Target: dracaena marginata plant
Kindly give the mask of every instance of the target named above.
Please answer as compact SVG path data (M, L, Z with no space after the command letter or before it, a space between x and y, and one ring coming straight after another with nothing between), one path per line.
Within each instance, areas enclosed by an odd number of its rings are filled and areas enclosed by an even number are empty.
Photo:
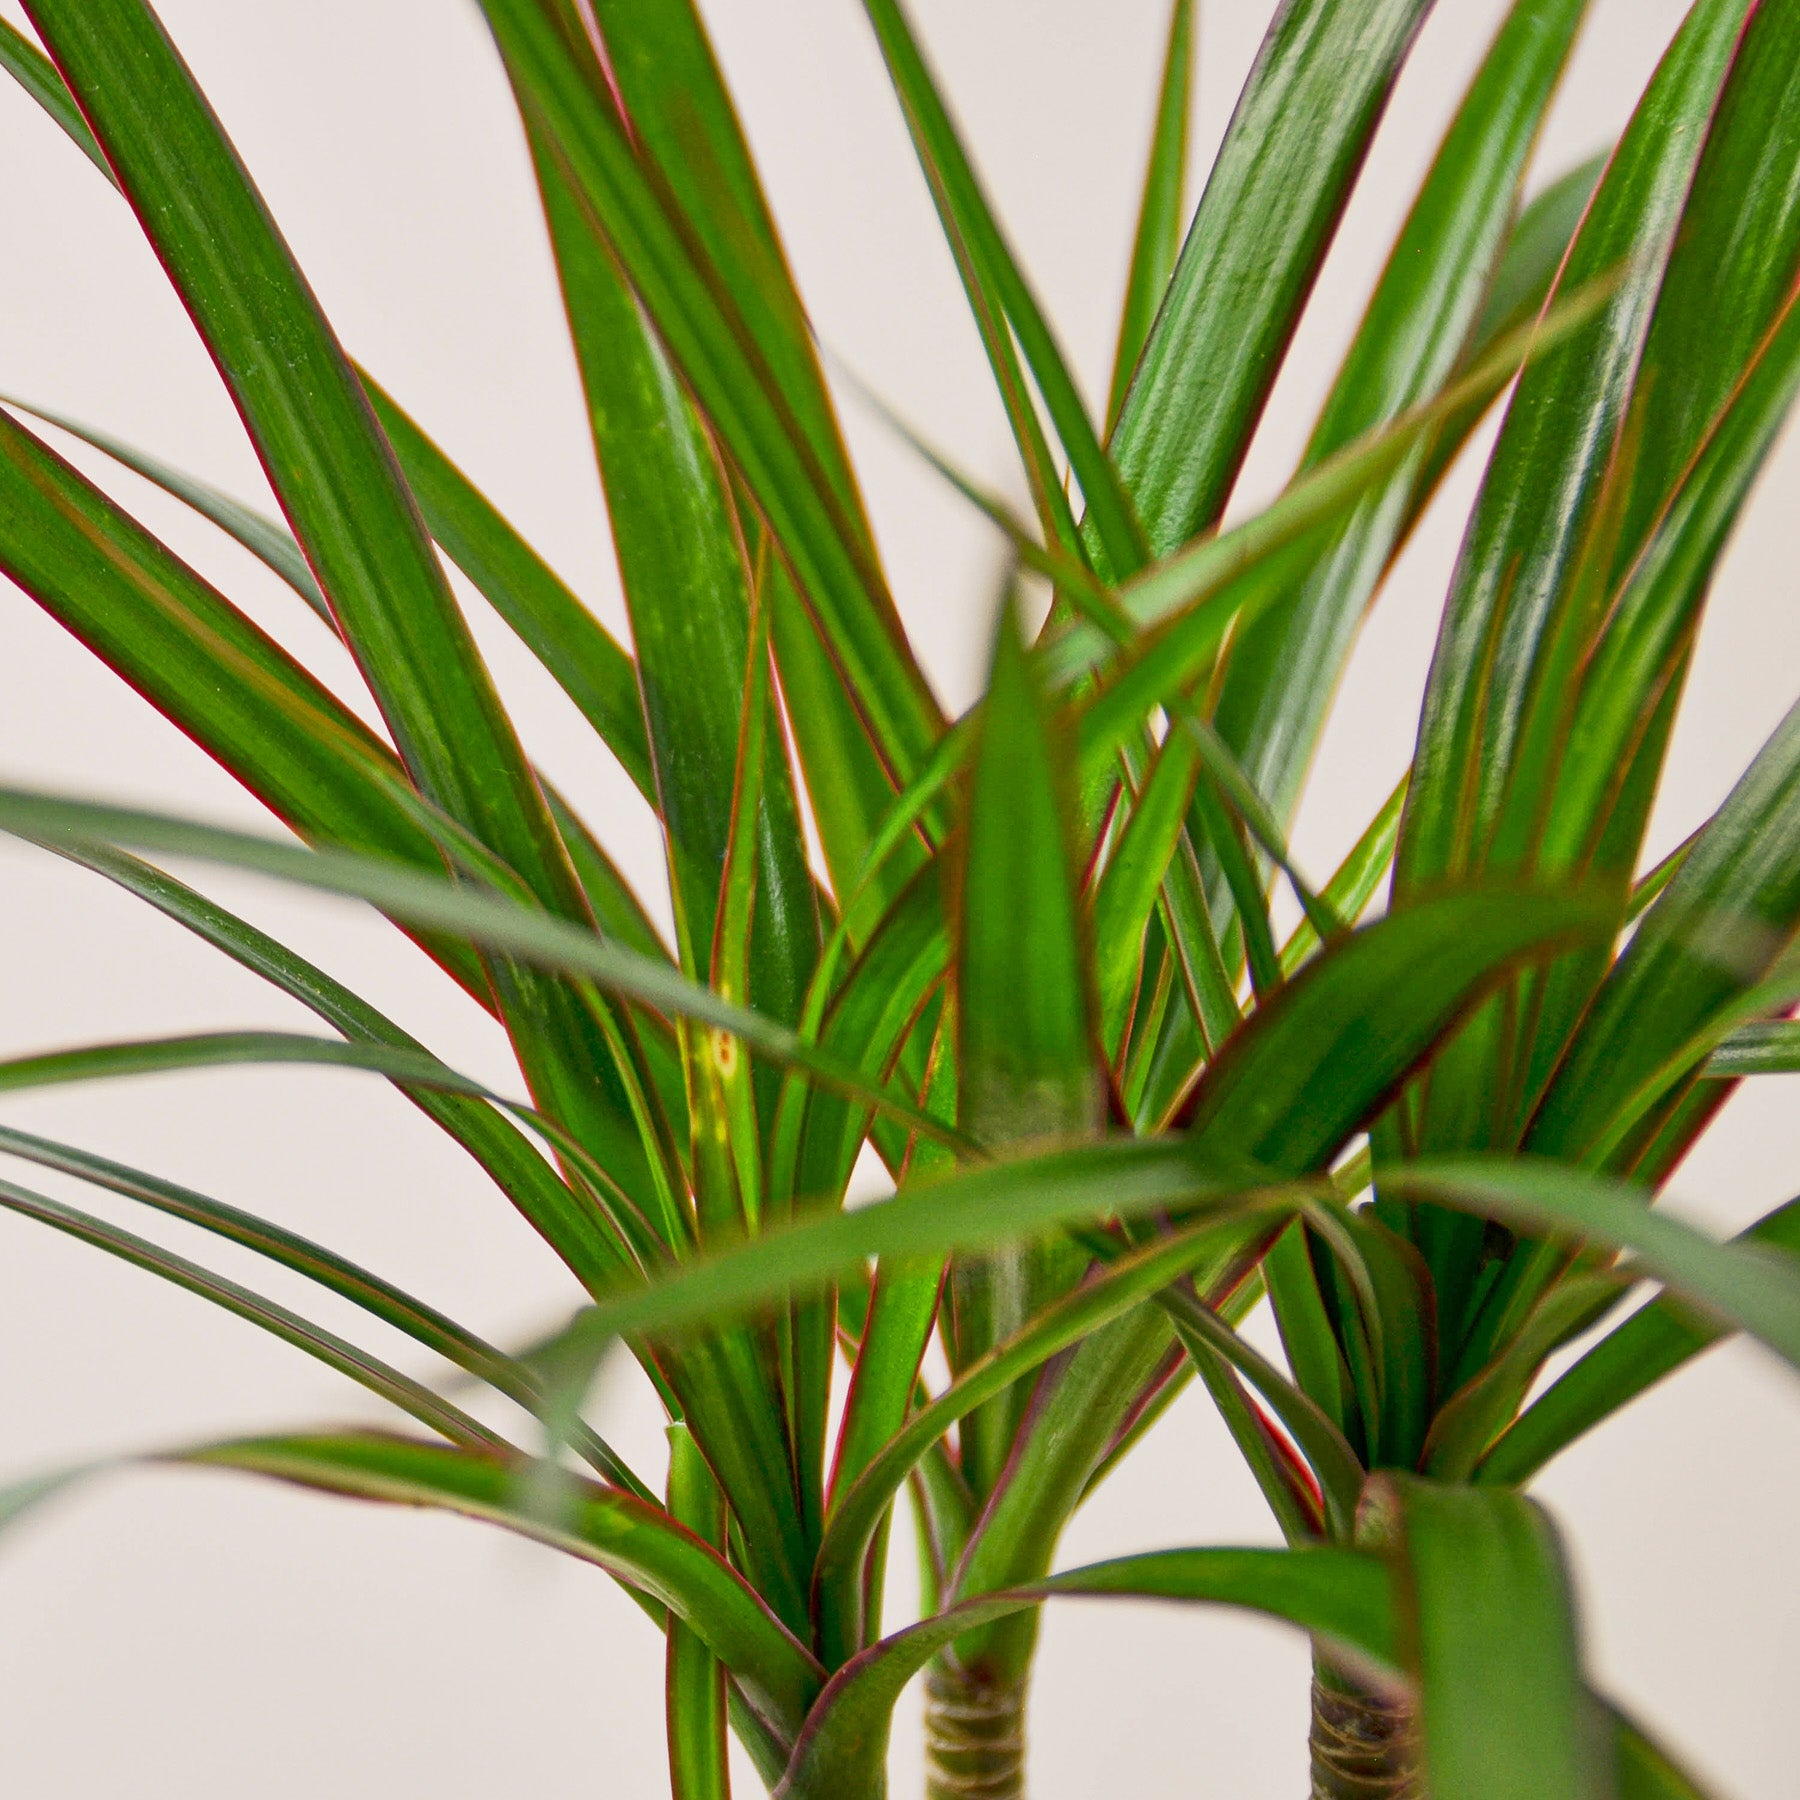
M391 1080L479 1163L592 1302L533 1352L506 1353L379 1277L276 1224L70 1145L0 1128L4 1152L189 1222L314 1280L516 1405L514 1431L210 1270L8 1178L0 1202L230 1308L392 1402L406 1429L270 1436L171 1453L368 1500L432 1505L496 1522L610 1571L666 1636L670 1778L679 1800L724 1794L728 1728L790 1800L880 1795L894 1701L923 1672L933 1794L1018 1795L1037 1608L1056 1595L1148 1595L1261 1610L1312 1635L1314 1792L1488 1800L1699 1791L1585 1680L1556 1532L1520 1488L1559 1449L1732 1328L1800 1363L1800 1225L1788 1210L1724 1245L1650 1209L1657 1190L1739 1077L1794 1065L1800 907L1800 714L1775 734L1718 813L1669 862L1638 878L1646 822L1711 576L1800 376L1800 0L1695 0L1613 153L1525 194L1535 137L1587 10L1582 0L1514 0L1442 140L1292 482L1272 505L1221 526L1250 438L1429 0L1290 0L1279 9L1190 224L1182 193L1194 7L1176 0L1105 419L1087 410L897 0L864 0L1016 437L1029 520L945 467L1051 602L1034 634L1003 604L985 698L947 721L902 633L783 252L693 0L482 0L532 155L593 430L632 631L627 653L335 337L244 167L145 0L26 0L42 48L7 28L3 60L135 212L224 378L286 518L280 524L83 425L17 405L0 417L0 568L262 800L298 843L11 788L0 825L111 880L313 1009L335 1035L237 1034L61 1049L0 1067L5 1087L238 1061L339 1063ZM1283 836L1356 628L1452 458L1516 377L1445 604L1411 775L1318 892L1292 867ZM368 901L505 1025L528 1102L464 1079L354 993L145 857L197 859ZM1051 1575L1060 1534L1082 1500L1197 1373L1251 1465L1287 1547L1177 1550ZM441 549L552 673L655 810L664 830L675 942L666 947L596 837L532 767L450 594ZM387 729L378 733L43 440L46 419L160 483L265 560L348 646ZM653 1493L581 1416L592 1372L620 1339L647 1369L671 1419L667 1489ZM922 1546L923 1618L883 1637L886 1542L902 1488ZM1546 1360L1648 1282L1655 1296L1527 1405ZM870 1145L896 1178L892 1201L845 1210L851 1166ZM1287 1354L1278 1368L1234 1329L1266 1294ZM1269 895L1287 881L1305 921L1278 945ZM920 1373L934 1335L951 1373L935 1391ZM834 1439L828 1398L838 1358L850 1376Z

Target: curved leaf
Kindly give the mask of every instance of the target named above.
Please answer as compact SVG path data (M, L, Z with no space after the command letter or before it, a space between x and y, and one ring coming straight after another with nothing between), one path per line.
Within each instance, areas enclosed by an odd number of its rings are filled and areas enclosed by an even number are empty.
M1800 919L1800 707L1786 718L1692 846L1678 871L1643 916L1629 946L1604 982L1542 1102L1525 1141L1528 1151L1566 1158L1601 1158L1614 1169L1629 1169L1662 1115L1643 1119L1639 1090L1708 1023L1771 972Z
M1244 90L1118 418L1111 450L1156 554L1163 556L1217 520L1395 78L1432 0L1294 0L1279 11Z
M483 1100L424 1086L402 1087L411 1101L468 1152L558 1253L591 1294L614 1284L628 1256L607 1219L588 1195L566 1183L521 1132ZM301 1003L350 1040L425 1056L424 1046L329 975L183 883L130 855L97 846L64 848L60 853L108 878Z
M846 1578L859 1575L865 1554L888 1506L925 1450L980 1405L1008 1389L1070 1345L1095 1332L1151 1294L1205 1264L1222 1266L1238 1253L1259 1222L1254 1213L1244 1220L1206 1223L1119 1259L1073 1292L1040 1309L1020 1331L966 1367L942 1393L915 1412L834 1501L815 1571L815 1596L843 1604ZM831 1621L828 1612L823 1623L838 1623L838 1650L857 1645L861 1636L854 1622ZM824 1638L826 1659L834 1667L838 1661L828 1629Z
M641 154L590 44L571 35L542 0L484 0L484 10L533 125L543 130L575 193L602 232L669 354L755 496L830 649L859 699L875 748L902 779L916 767L941 730L941 716L905 646L841 460L824 440L830 419L804 327L765 218L752 211L748 172L705 45L688 8L667 3L602 6L597 13L633 117L654 139L654 151ZM704 126L697 134L682 123L689 94L705 94ZM714 206L694 204L695 180L714 184ZM700 72L684 91L681 71ZM699 165L685 170L683 152Z
M1238 1606L1284 1620L1342 1648L1372 1670L1392 1671L1399 1659L1395 1602L1386 1568L1379 1558L1351 1550L1315 1547L1295 1551L1219 1549L1162 1551L1078 1569L1009 1593L989 1595L949 1610L882 1641L835 1673L809 1717L779 1796L879 1793L892 1709L902 1689L937 1653L969 1629L1060 1597L1152 1598Z
M306 1277L396 1329L526 1409L540 1410L544 1398L541 1380L528 1362L505 1354L436 1309L324 1247L278 1225L126 1165L9 1127L0 1126L0 1152L79 1178L222 1237ZM653 1497L618 1455L584 1423L572 1436L572 1446L606 1478L646 1499Z
M1497 1490L1447 1486L1402 1476L1381 1476L1375 1504L1389 1515L1394 1551L1404 1561L1409 1657L1417 1671L1424 1746L1424 1774L1435 1800L1585 1800L1598 1790L1590 1701L1581 1679L1576 1623L1564 1557L1554 1527L1534 1502Z
M1591 1348L1518 1417L1482 1459L1475 1474L1480 1481L1520 1487L1558 1454L1652 1386L1726 1335L1726 1328L1669 1292L1657 1296ZM1768 1243L1800 1259L1800 1203L1797 1199L1777 1209L1744 1232L1737 1241Z
M0 64L30 94L110 182L116 178L59 72L41 50L8 22L0 21Z
M1438 148L1305 452L1302 468L1311 468L1358 437L1429 398L1454 373L1501 260L1522 174L1587 8L1587 0L1515 0ZM1215 723L1278 819L1287 819L1357 628L1408 524L1425 449L1365 502L1291 593L1234 639L1217 699Z
M509 1449L503 1438L421 1384L322 1327L315 1326L293 1312L144 1239L76 1209L5 1180L0 1180L0 1208L36 1220L172 1283L265 1330L354 1381L457 1444L484 1449Z
M282 525L222 491L105 432L65 415L10 396L0 396L4 403L77 438L172 495L215 524L285 581L335 632L337 625L296 541Z
M478 939L510 955L584 978L659 1010L700 1021L789 1066L797 1067L871 1105L889 1110L927 1135L961 1141L911 1103L870 1085L858 1072L804 1043L794 1032L689 982L669 966L599 937L585 927L460 884L419 874L385 860L336 850L307 850L263 838L133 810L62 800L13 789L0 789L0 829L55 847L106 848L124 844L225 863L346 896L362 898L409 918Z
M1637 1268L1755 1337L1800 1369L1800 1258L1751 1243L1721 1244L1673 1218L1650 1209L1644 1191L1564 1165L1531 1158L1469 1157L1418 1161L1395 1166L1379 1176L1383 1191L1432 1200L1536 1232L1551 1233L1630 1253Z
M265 471L388 723L403 761L426 796L516 871L547 910L575 920L586 916L582 896L548 810L360 384L234 148L146 0L120 0L101 13L77 0L34 0L28 13L103 147L125 193L232 394ZM626 1190L644 1191L651 1180L624 1070L591 1011L565 984L499 963L490 968L528 1080L544 1105L610 1164Z
M244 1439L185 1453L180 1462L243 1470L327 1492L363 1499L444 1509L494 1523L603 1567L623 1582L653 1597L686 1621L733 1673L742 1692L770 1726L791 1743L823 1681L818 1665L720 1555L650 1502L570 1478L559 1486L560 1513L531 1509L529 1482L534 1466L527 1459L471 1455L376 1432Z
M1732 65L1748 0L1700 0L1659 68L1598 190L1560 278L1565 291L1632 258L1629 277L1598 319L1526 373L1510 407L1458 565L1431 673L1396 872L1396 893L1409 892L1479 863L1507 773L1536 641L1556 595L1566 586L1602 489L1672 239L1722 83ZM1483 675L1497 644L1506 654Z

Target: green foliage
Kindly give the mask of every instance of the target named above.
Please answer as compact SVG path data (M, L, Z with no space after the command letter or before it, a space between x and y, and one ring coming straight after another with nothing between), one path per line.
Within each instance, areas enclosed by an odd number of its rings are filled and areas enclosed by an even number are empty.
M1520 1489L1552 1457L1724 1334L1741 1330L1800 1367L1800 1214L1792 1204L1725 1245L1655 1209L1662 1183L1737 1080L1800 1066L1800 709L1678 855L1637 880L1647 820L1713 575L1800 380L1800 8L1695 0L1614 154L1522 195L1586 0L1514 0L1447 129L1288 487L1222 527L1247 449L1430 0L1289 0L1279 11L1190 224L1182 188L1199 8L1173 0L1103 427L1088 407L900 0L865 4L1010 422L1036 530L927 450L1052 592L1035 639L1008 592L984 700L946 722L900 624L772 215L692 0L483 0L531 151L631 620L628 650L338 340L250 177L147 0L26 0L39 40L0 25L0 60L135 214L222 375L283 512L278 522L99 429L11 400L0 413L0 571L205 750L301 842L5 786L0 829L93 870L310 1009L336 1036L251 1031L65 1047L0 1064L0 1091L234 1063L331 1064L388 1080L468 1154L571 1271L585 1301L549 1342L517 1355L286 1226L75 1146L0 1125L0 1154L199 1228L401 1332L543 1428L531 1444L295 1311L66 1202L0 1178L0 1204L211 1301L377 1393L412 1433L293 1433L171 1451L173 1459L486 1519L607 1569L665 1632L671 1791L723 1800L728 1726L787 1800L877 1797L898 1694L926 1669L938 1746L985 1720L986 1793L1022 1792L1019 1726L1044 1601L1127 1595L1253 1609L1312 1636L1318 1792L1430 1791L1435 1800L1670 1800L1700 1787L1587 1682L1556 1528ZM1320 891L1297 871L1285 837L1357 628L1449 464L1515 378L1445 604L1411 771ZM144 857L180 857L368 902L505 1028L525 1099L465 1078L353 992ZM1289 1548L1174 1550L1051 1575L1069 1519L1193 1374L1222 1411ZM590 829L540 776L474 645L438 551L492 603L657 813L667 854L672 947ZM17 416L69 431L180 500L267 564L352 652L381 713L378 732ZM661 1500L582 1417L594 1370L622 1341L669 1412L670 1465ZM881 1572L904 1488L927 1576L924 1617L888 1632ZM1656 1293L1527 1404L1549 1360L1647 1282ZM845 1204L866 1149L894 1179L892 1199ZM1286 1367L1236 1330L1266 1296ZM0 1494L1 1524L88 1470ZM1276 942L1277 878L1305 921Z

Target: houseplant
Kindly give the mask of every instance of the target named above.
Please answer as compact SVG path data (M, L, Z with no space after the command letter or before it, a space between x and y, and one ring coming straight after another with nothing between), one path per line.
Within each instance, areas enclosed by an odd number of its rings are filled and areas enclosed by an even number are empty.
M206 1447L200 1460L495 1516L609 1566L667 1607L676 1784L716 1791L726 1699L766 1774L802 1794L872 1789L893 1691L927 1657L942 1791L1010 1792L1037 1586L1069 1510L1190 1367L1216 1395L1296 1547L1135 1560L1063 1584L1259 1604L1324 1636L1315 1736L1324 1791L1359 1792L1359 1760L1411 1758L1417 1722L1382 1670L1416 1675L1434 1793L1576 1792L1594 1778L1555 1543L1512 1481L1705 1335L1668 1301L1508 1429L1543 1356L1617 1301L1625 1281L1591 1240L1794 1354L1792 1270L1661 1222L1609 1178L1660 1179L1735 1071L1783 1064L1782 1013L1794 903L1785 734L1681 865L1626 888L1705 579L1791 391L1793 8L1698 5L1604 177L1578 172L1512 223L1526 157L1582 8L1515 6L1433 169L1294 487L1234 533L1211 528L1423 5L1312 5L1284 11L1177 261L1188 12L1178 7L1104 450L894 6L869 5L1008 403L1037 516L1035 534L993 510L1058 601L1038 652L1003 618L987 703L949 732L896 630L804 326L703 39L683 6L597 7L604 63L573 8L490 5L537 156L631 607L635 668L384 394L357 382L151 13L58 2L31 9L61 74L14 42L12 64L74 132L94 131L228 379L298 541L186 487L322 607L358 655L399 756L18 423L7 426L4 567L318 848L302 851L14 791L7 826L89 863L316 1006L345 1040L207 1039L62 1052L8 1070L12 1084L233 1058L337 1060L394 1078L483 1163L599 1302L534 1356L508 1357L317 1247L76 1150L8 1133L8 1149L208 1225L350 1295L543 1418L611 1485L561 1484L443 1396L20 1186L9 1203L202 1288L376 1386L444 1442L324 1435ZM1278 951L1263 877L1356 621L1455 443L1528 355L1447 613L1415 777ZM241 863L373 900L506 1021L554 1170L488 1101L368 1008L125 848ZM677 940L672 962L595 843L526 765L428 550L427 529L541 656L654 802L667 829ZM665 1511L572 1412L597 1352L619 1334L639 1345L680 1417ZM877 1648L880 1545L897 1485L912 1478L941 1606L973 1607ZM907 1179L894 1208L835 1210L865 1135ZM1294 1384L1228 1331L1262 1279L1276 1300ZM826 1476L826 1393L835 1337L856 1346L852 1400ZM957 1381L911 1416L920 1351L938 1321ZM828 890L812 887L784 721L820 834ZM1682 1789L1618 1726L1626 1779ZM1382 922L1348 933L1396 858L1395 898ZM1557 305L1540 308L1579 218Z

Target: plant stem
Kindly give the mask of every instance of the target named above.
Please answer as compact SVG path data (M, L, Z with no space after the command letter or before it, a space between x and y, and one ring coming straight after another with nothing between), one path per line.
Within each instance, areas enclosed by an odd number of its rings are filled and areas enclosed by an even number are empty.
M1023 1800L1025 1789L1025 1682L994 1682L964 1671L947 1659L940 1659L927 1670L925 1726L927 1800Z
M1411 1701L1373 1696L1322 1664L1316 1670L1312 1688L1312 1719L1310 1737L1312 1800L1423 1800L1417 1713Z

